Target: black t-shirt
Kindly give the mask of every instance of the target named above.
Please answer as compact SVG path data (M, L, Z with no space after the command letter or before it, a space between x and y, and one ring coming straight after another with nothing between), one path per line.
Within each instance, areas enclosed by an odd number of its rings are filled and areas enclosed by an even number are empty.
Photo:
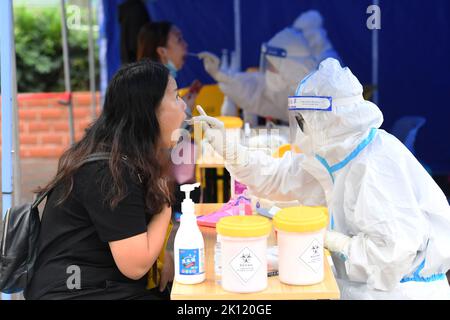
M111 180L111 173L105 160L84 165L75 173L73 188L68 198L61 205L54 205L62 191L61 186L57 186L49 196L43 214L38 242L38 255L35 267L35 272L25 292L25 297L29 299L78 298L110 299L133 298L150 293L145 289L147 282L146 276L139 280L132 280L124 276L115 264L108 242L124 239L146 232L152 213L146 212L144 204L144 191L138 180L126 168L123 175L127 191L125 198L112 210L106 199L108 185ZM109 179L102 183L104 178Z

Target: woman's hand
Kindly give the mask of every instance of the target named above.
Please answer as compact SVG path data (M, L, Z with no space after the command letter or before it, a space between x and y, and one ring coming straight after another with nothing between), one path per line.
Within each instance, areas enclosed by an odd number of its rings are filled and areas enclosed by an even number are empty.
M128 238L116 241L109 242L110 247L115 263L122 274L131 279L136 280L141 279L150 269L157 259L164 245L168 226L171 218L171 207L167 206L160 213L153 216L147 227L147 232Z
M189 112L192 113L193 105L194 107L195 101L196 99L198 94L196 93L190 93L188 92L187 94L182 97L182 98L186 104L186 105L189 109Z
M174 277L174 262L172 254L170 252L166 251L164 257L164 263L161 272L161 278L159 286L159 289L162 293L166 287L169 281L173 281Z
M195 103L195 101L203 85L199 80L194 80L191 84L188 91L182 98L185 102L191 113L192 113L193 107Z

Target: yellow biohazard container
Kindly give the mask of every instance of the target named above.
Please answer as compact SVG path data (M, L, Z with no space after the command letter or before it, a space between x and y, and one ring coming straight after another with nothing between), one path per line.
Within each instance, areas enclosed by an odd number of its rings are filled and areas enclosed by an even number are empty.
M273 219L274 226L277 233L277 239L279 250L279 280L284 283L292 285L309 285L318 283L324 280L324 252L323 245L327 220L327 209L323 207L318 207L296 206L282 209L276 213Z
M220 219L216 227L220 239L221 249L220 263L222 267L222 274L221 285L224 290L237 293L246 293L262 291L267 287L267 239L270 234L272 227L270 220L264 217L258 216L231 216Z

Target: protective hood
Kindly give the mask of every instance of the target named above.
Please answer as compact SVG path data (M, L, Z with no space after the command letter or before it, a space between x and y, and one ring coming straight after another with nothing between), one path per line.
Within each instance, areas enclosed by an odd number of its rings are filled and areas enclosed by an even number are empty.
M321 28L323 23L323 19L320 13L316 10L309 10L299 15L301 16L299 16L293 23L293 27L300 30L304 30Z
M320 64L318 70L305 77L300 83L295 94L296 97L325 97L330 100L330 108L321 110L310 108L297 108L290 104L289 113L299 114L303 119L303 129L304 139L298 143L303 152L321 156L326 159L330 165L340 162L353 151L362 140L368 136L372 128L379 128L383 121L383 115L377 106L371 102L363 99L363 87L347 66L343 69L336 59L328 58ZM290 96L290 102L294 101Z
M294 22L293 27L301 32L306 40L311 51L317 62L318 63L329 57L334 58L340 60L339 56L333 47L329 39L328 38L326 30L323 27L323 19L321 15L318 11L314 10L310 10L301 14Z
M289 86L290 92L294 92L299 81L316 67L316 63L314 58L311 54L308 44L301 32L292 28L285 28L274 36L267 44L263 44L261 55L261 70L266 76L266 83L269 90L276 91L280 91Z

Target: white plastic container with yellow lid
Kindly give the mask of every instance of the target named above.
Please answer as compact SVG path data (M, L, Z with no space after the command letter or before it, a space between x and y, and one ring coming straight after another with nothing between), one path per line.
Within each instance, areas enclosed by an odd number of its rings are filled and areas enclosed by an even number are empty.
M324 252L323 245L327 220L327 209L324 207L314 207L299 206L295 207L285 208L276 213L273 219L274 226L277 233L277 239L279 250L279 280L284 283L292 285L311 285L323 281L324 275Z
M216 227L221 241L221 256L222 274L221 285L224 290L236 293L246 293L262 291L267 287L267 239L272 229L271 223L269 219L259 216L232 216L221 218Z

